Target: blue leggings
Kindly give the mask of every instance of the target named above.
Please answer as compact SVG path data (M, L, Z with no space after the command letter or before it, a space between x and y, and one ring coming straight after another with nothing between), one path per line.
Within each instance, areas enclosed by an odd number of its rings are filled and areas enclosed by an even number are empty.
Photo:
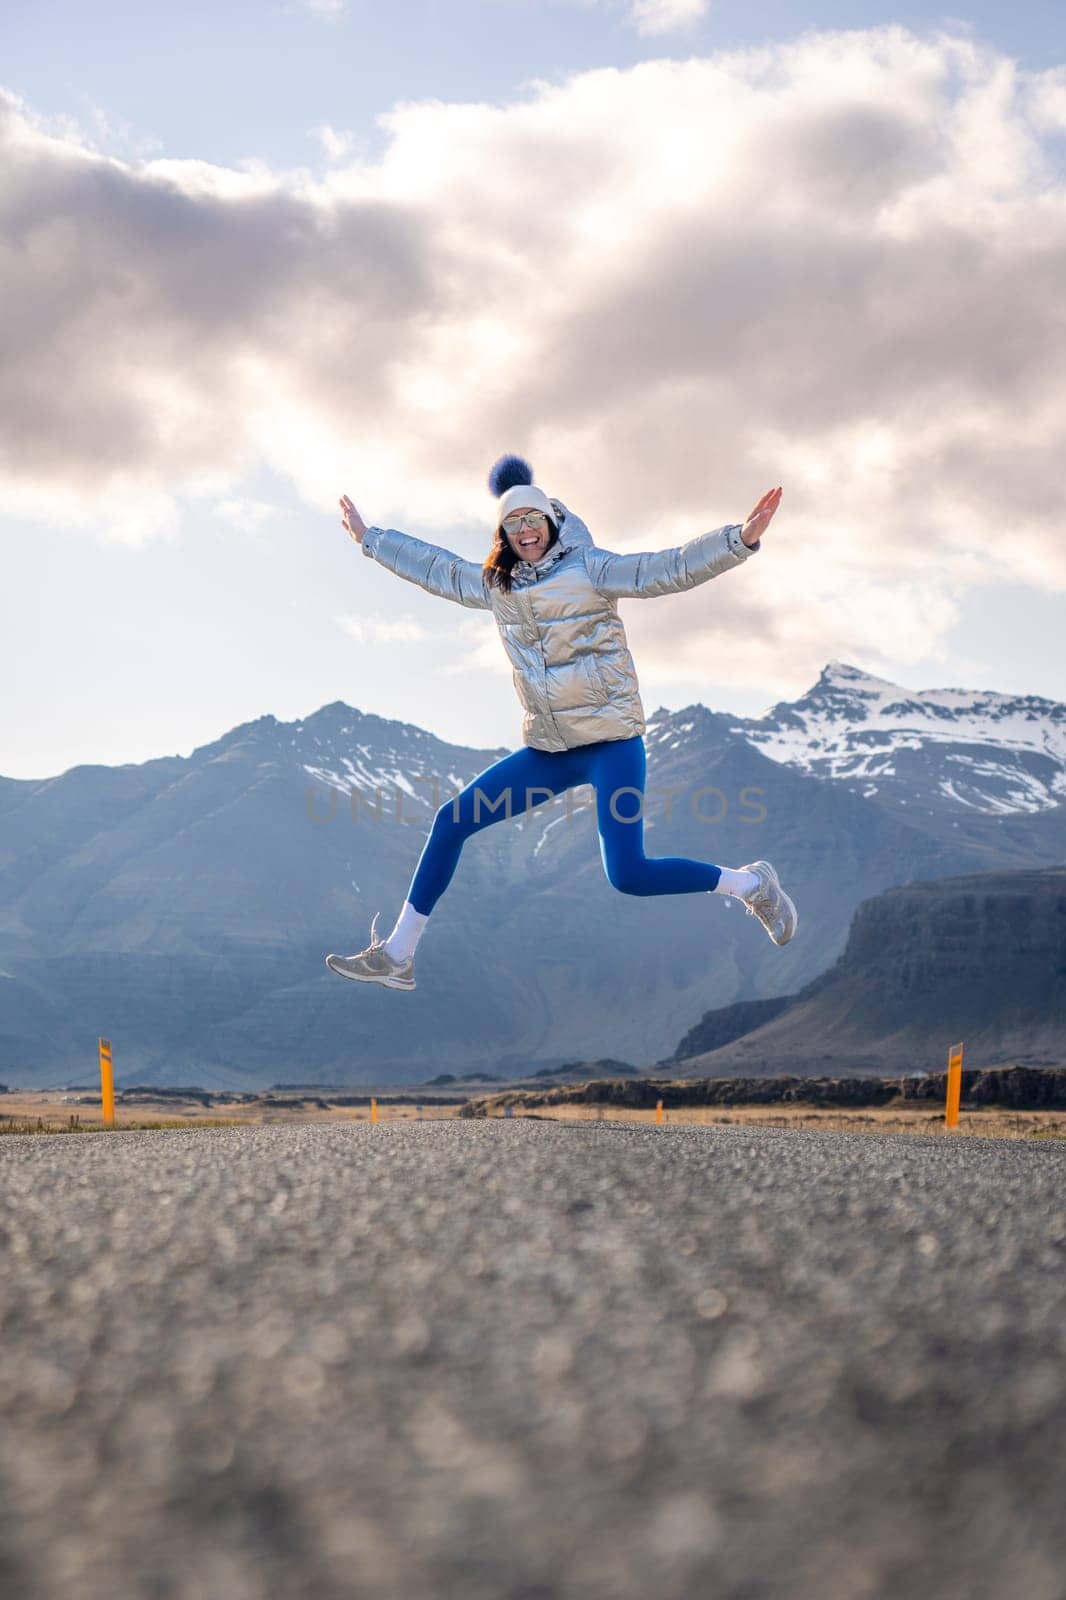
M683 857L646 858L643 843L643 803L646 774L646 751L642 735L600 742L554 753L523 746L486 769L457 795L439 807L406 896L417 912L429 914L451 881L466 839L485 826L549 801L567 789L585 782L594 786L601 858L610 884L623 893L645 896L713 891L720 879L719 865Z

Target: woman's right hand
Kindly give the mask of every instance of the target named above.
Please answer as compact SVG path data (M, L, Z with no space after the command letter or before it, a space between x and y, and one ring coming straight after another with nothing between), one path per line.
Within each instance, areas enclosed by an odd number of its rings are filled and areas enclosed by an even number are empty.
M342 525L347 533L361 545L367 528L354 504L347 495L342 495L339 501L342 512Z

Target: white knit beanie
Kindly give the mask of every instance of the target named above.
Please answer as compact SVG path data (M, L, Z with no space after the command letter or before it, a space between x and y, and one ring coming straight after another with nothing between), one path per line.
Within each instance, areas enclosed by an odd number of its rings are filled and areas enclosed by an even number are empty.
M507 514L520 507L541 510L557 524L559 516L546 493L534 484L532 468L525 460L515 455L506 455L499 458L491 470L488 481L490 489L497 497L496 524L498 528Z
M498 498L496 518L497 526L502 524L504 517L517 508L539 509L544 512L553 520L557 520L557 515L547 495L539 488L533 485L515 485Z

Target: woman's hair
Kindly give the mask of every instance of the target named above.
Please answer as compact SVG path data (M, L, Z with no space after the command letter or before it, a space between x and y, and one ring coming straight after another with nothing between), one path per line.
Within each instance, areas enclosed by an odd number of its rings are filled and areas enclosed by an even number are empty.
M514 551L501 525L496 530L492 548L483 565L483 573L488 583L497 587L506 592L510 592L512 585L512 571L520 558ZM549 537L548 549L552 548L559 538L559 525L553 518L548 517Z

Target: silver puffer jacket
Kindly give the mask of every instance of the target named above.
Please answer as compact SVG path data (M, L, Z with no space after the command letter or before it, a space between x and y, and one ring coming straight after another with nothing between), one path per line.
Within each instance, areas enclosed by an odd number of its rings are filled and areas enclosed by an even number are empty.
M492 609L513 671L513 680L524 710L523 743L539 750L559 751L605 740L625 739L644 732L646 725L634 665L616 602L625 597L649 598L688 589L739 565L760 549L761 542L748 548L741 538L741 525L725 525L679 546L654 552L618 554L596 547L585 523L554 498L560 528L558 540L536 563L515 563L510 594L486 583L480 564L391 528L369 527L362 541L363 553L432 594L473 608Z

